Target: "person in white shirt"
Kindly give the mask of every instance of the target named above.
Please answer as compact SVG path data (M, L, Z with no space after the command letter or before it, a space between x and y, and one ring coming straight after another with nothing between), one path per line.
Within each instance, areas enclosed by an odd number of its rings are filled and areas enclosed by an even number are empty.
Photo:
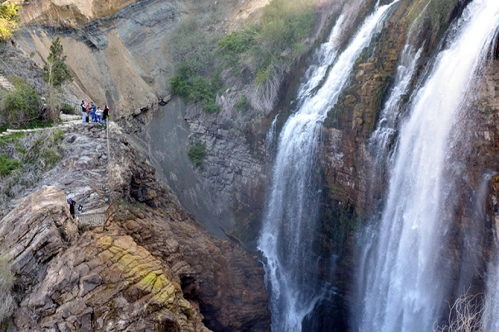
M95 112L96 116L96 119L98 123L101 123L103 111L99 108L101 107L97 107L96 114Z

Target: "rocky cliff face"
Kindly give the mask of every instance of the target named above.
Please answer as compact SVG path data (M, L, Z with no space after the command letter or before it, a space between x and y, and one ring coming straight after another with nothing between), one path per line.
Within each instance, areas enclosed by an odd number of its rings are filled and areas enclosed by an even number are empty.
M99 104L110 103L124 132L116 129L116 162L105 170L110 180L109 196L131 198L156 209L128 209L114 219L113 226L94 235L95 239L110 235L114 241L131 241L144 248L156 259L169 266L175 282L181 285L184 297L204 315L206 326L214 330L265 330L269 315L264 308L265 296L256 285L262 277L258 264L228 242L210 240L188 213L181 211L177 199L153 179L159 178L170 186L184 205L213 233L222 236L226 234L251 245L258 233L258 224L268 182L269 165L266 133L274 116L281 111L279 121L284 121L292 106L289 102L306 61L301 62L282 84L279 97L269 110L253 118L237 115L228 107L211 116L195 106L185 104L178 98L163 98L169 95L168 79L173 73L167 54L169 33L182 20L205 3L148 0L136 1L87 2L46 0L36 7L35 2L26 9L25 20L31 25L15 40L25 52L36 51L38 63L47 55L51 37L60 33L76 80L73 91L76 95L93 99ZM390 88L409 31L413 30L412 43L422 46L422 53L411 87L426 73L428 60L438 49L447 28L469 1L459 0L430 2L401 0L383 29L357 61L350 82L324 124L321 169L324 181L320 254L338 256L336 274L339 293L350 300L355 233L380 205L387 185L387 171L372 175L375 156L369 148L369 141ZM497 136L497 58L487 68L485 78L479 85L480 96L468 118L460 120L471 144L461 152L460 167L467 169L467 177L460 182L462 192L455 217L461 221L452 233L457 240L463 234L483 239L477 251L488 255L492 240L488 234L498 220ZM196 170L186 156L189 144L197 139L207 144L207 157L202 168ZM467 213L486 191L487 175L491 178L487 206L488 220L483 224L481 217ZM333 6L323 12L322 25L329 25ZM365 14L374 6L374 1L364 1L361 12ZM230 17L251 16L251 8L244 12L232 11ZM180 251L186 258L177 268L174 258ZM244 303L246 316L238 316L238 303ZM462 258L456 242L456 250L448 257ZM220 23L220 29L231 28L235 22ZM96 241L88 239L84 246L96 246ZM165 242L164 238L175 240L179 247ZM226 269L235 271L231 276L220 272ZM470 267L483 273L485 266ZM480 287L481 280L475 280L473 285ZM403 100L401 106L403 110L408 100ZM352 20L352 27L360 21Z
M48 187L35 193L2 221L1 251L13 257L13 271L16 275L15 296L19 306L15 311L12 330L44 329L58 331L88 331L113 329L123 331L153 330L160 331L208 331L201 322L202 317L183 296L179 281L174 278L170 269L127 236L117 234L97 232L86 232L79 237L77 223L70 217L64 192L56 187Z
M238 113L228 98L237 91L229 89L217 101L223 105L222 111L210 116L194 105L186 105L174 98L172 105L158 106L169 94L169 78L173 76L173 69L168 50L176 45L169 45L169 35L181 21L194 17L199 21L209 17L214 23L204 27L211 32L226 32L241 25L240 19L256 19L261 8L269 1L219 1L214 3L206 1L148 1L36 1L26 5L23 11L23 19L28 26L15 39L16 44L27 54L35 52L34 60L42 67L53 37L61 36L69 66L75 75L75 81L69 88L78 99L94 100L98 105L109 104L113 115L121 118L120 124L127 132L140 138L150 152L150 158L166 183L175 191L183 205L213 233L223 237L225 231L250 242L256 239L261 206L265 196L267 177L265 134L270 123L277 112L280 97L286 96L296 83L302 68L296 68L278 84L280 91L273 99L267 100L265 110ZM207 156L203 168L195 169L185 155L190 144L198 140L207 144ZM341 2L316 1L319 12L318 32L322 32L329 23L329 15L340 7ZM235 77L230 73L224 73L225 80L236 87L244 77Z
M155 181L153 168L118 127L112 126L108 138L111 155L107 151L106 131L100 126L80 124L65 129L64 142L70 146L64 154L63 158L38 186L50 182L60 185L64 191L57 187L27 188L19 194L18 200L27 197L0 222L0 252L12 257L12 268L15 275L14 295L17 305L8 330L17 331L36 329L68 331L93 331L114 329L121 331L206 331L210 329L222 331L267 331L270 323L261 265L254 257L250 257L235 245L223 240L214 240L177 203L176 199ZM91 227L71 218L66 200L68 194L85 205L85 209L97 208L113 200L125 201L104 227Z

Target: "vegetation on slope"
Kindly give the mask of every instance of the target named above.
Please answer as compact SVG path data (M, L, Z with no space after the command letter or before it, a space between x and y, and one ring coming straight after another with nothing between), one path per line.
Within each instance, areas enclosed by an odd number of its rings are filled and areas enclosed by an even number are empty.
M11 2L3 1L0 7L0 41L3 41L11 37L14 31L16 31L18 27L19 17L18 12L22 7Z
M8 124L12 127L18 127L40 118L40 111L42 104L37 92L30 86L30 84L23 80L18 78L12 77L12 80L14 85L14 89L3 94L3 102L0 108L0 114L3 114L6 119Z
M30 133L14 133L0 138L0 202L21 192L24 188L32 186L39 181L43 173L53 168L62 158L62 154L64 150L63 141L64 131L60 129L49 129L38 132Z
M9 91L0 91L0 131L10 128L15 128L48 126L58 121L59 114L63 107L69 106L62 103L62 97L61 86L67 82L72 81L72 76L65 62L66 58L63 53L63 48L60 43L60 39L56 38L52 43L47 61L43 72L35 67L29 66L30 75L23 71L22 73L9 75L9 78L13 85L13 89ZM0 42L2 49L2 55L7 55L2 62L2 69L10 73L16 72L9 66L19 67L19 64L26 63L28 60L11 47L10 43L5 42ZM45 81L45 85L41 80L37 81L31 77L40 77L43 75ZM31 78L29 82L21 77L22 76ZM5 61L10 63L8 66ZM33 87L37 87L38 91Z
M205 25L191 19L182 22L172 35L171 40L176 47L171 49L171 55L175 64L177 75L170 80L171 88L174 93L183 97L189 102L199 103L205 111L212 113L217 111L220 107L216 102L216 98L226 82L221 76L222 72L230 71L231 76L245 75L242 79L249 85L263 85L285 70L290 63L308 49L306 42L312 31L316 18L311 0L293 2L284 0L272 0L263 10L260 23L252 25L226 35L202 29ZM242 110L246 108L248 101L246 96L242 96L235 102L237 109Z
M204 159L206 155L206 144L198 140L192 145L191 146L188 152L188 156L189 158L195 166L196 167L201 167L203 163Z

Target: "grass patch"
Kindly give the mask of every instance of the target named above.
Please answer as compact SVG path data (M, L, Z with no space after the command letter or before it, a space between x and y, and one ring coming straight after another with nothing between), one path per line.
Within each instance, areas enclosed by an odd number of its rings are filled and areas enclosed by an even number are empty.
M204 160L206 156L206 144L204 143L199 140L198 140L193 144L192 144L188 152L188 156L191 161L194 165L196 167L201 167L203 164Z
M4 154L0 154L0 175L3 176L7 176L17 169L21 168L22 164L21 162L15 159L13 159L9 158L7 154L3 153Z
M235 105L235 109L240 112L243 112L247 110L248 106L248 99L246 95L242 95Z

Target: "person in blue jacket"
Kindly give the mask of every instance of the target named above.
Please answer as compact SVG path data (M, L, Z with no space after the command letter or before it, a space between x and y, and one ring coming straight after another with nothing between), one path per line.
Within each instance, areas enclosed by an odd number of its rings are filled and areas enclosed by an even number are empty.
M91 120L92 122L96 122L96 109L97 109L96 105L92 102L91 103L91 111L90 116L91 114Z

